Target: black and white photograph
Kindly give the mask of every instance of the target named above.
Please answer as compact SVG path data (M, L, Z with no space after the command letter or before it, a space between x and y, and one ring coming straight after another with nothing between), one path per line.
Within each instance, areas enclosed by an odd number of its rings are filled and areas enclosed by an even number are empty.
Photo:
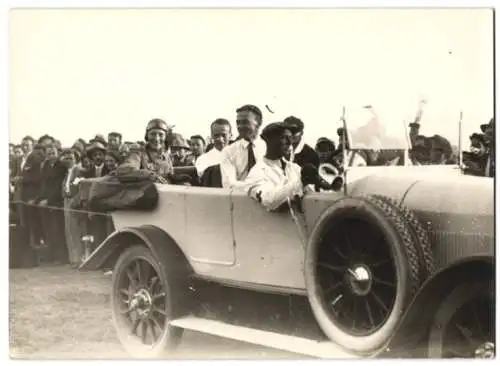
M7 14L7 98L4 137L9 141L9 179L7 248L9 357L13 360L205 360L494 359L496 338L495 223L495 9L491 7L396 7L286 7L208 7L107 7L16 7L14 2Z

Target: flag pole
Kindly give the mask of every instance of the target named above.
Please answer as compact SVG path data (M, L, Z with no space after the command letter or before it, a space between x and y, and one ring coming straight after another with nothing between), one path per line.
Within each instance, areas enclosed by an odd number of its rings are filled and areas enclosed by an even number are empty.
M347 167L346 163L347 159L347 151L346 147L347 139L347 125L345 115L345 106L343 106L341 119L343 127L342 140L342 165L343 183L343 187L344 195L347 195Z
M459 141L458 142L458 164L460 170L462 167L463 160L462 151L462 127L463 111L460 111L459 122L459 126L458 137Z

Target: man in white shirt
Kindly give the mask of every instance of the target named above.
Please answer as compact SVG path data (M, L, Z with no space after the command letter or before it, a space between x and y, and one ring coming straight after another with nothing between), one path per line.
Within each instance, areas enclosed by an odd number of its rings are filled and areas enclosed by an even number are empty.
M211 130L211 139L213 142L213 148L207 152L198 157L198 158L195 162L195 166L199 177L201 177L206 168L216 165L220 164L222 159L222 151L228 144L231 138L231 126L229 121L225 119L220 118L213 121L210 128Z
M261 135L262 139L266 141L266 153L262 160L256 163L245 180L245 189L248 195L259 202L267 211L274 211L281 208L296 198L302 197L304 193L304 189L307 185L316 183L318 179L317 171L315 167L309 164L312 169L303 169L298 165L292 162L288 161L285 157L291 146L292 132L289 126L281 122L277 122L270 124L264 128Z
M253 105L244 105L236 110L237 114L237 127L239 135L237 140L222 151L222 157L220 165L222 186L225 188L244 187L241 182L247 177L248 173L255 163L261 160L265 152L265 144L258 136L260 128L262 124L262 113L259 108Z

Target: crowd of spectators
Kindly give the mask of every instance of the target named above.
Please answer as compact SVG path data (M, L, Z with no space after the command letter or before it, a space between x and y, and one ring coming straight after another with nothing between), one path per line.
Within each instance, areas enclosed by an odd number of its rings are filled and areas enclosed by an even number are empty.
M26 135L19 144L9 144L10 165L10 210L12 227L17 228L15 252L20 253L21 266L37 266L41 260L37 254L41 249L45 249L44 261L59 264L69 264L76 268L87 254L81 240L87 233L81 231L83 226L87 231L93 225L81 225L82 221L91 222L93 213L79 212L71 209L71 201L78 193L80 180L106 176L126 167L149 170L158 174L163 183L215 187L226 187L231 186L227 161L233 161L232 173L236 180L242 180L254 163L259 147L245 136L258 130L262 121L262 114L257 106L245 105L237 110L237 124L238 134L233 135L231 123L221 117L210 124L210 136L194 135L186 138L161 119L152 119L147 125L144 140L124 141L121 132L111 132L106 136L98 134L87 141L81 137L68 147L63 147L55 137L44 135L37 139ZM404 150L366 149L350 149L342 127L338 129L336 138L320 137L313 147L304 142L305 123L298 117L291 116L282 121L293 131L290 150L285 157L300 166L311 165L317 168L324 163L332 164L340 172L344 166L427 165L459 164L458 155L447 139L440 135L426 136L419 134L420 128L419 119L409 124L411 147L407 164ZM494 118L479 127L481 131L470 136L470 149L462 153L463 170L465 174L489 177L494 177L495 155ZM238 171L238 155L244 150L247 172ZM94 249L103 239L105 235L95 240ZM256 120L256 127L251 127L252 117ZM346 146L345 155L343 149L344 142ZM343 164L343 157L349 159Z

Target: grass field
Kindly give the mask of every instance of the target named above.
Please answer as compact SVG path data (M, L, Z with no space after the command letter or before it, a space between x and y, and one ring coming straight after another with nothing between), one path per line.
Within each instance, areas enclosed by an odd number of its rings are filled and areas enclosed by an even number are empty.
M100 272L82 273L65 266L45 266L40 268L10 270L9 326L10 330L10 349L11 357L25 359L106 359L129 358L117 341L111 319L110 298L111 277L105 276ZM300 356L210 336L194 332L186 332L180 347L173 357L185 359L228 358L260 358L283 359L300 358Z

